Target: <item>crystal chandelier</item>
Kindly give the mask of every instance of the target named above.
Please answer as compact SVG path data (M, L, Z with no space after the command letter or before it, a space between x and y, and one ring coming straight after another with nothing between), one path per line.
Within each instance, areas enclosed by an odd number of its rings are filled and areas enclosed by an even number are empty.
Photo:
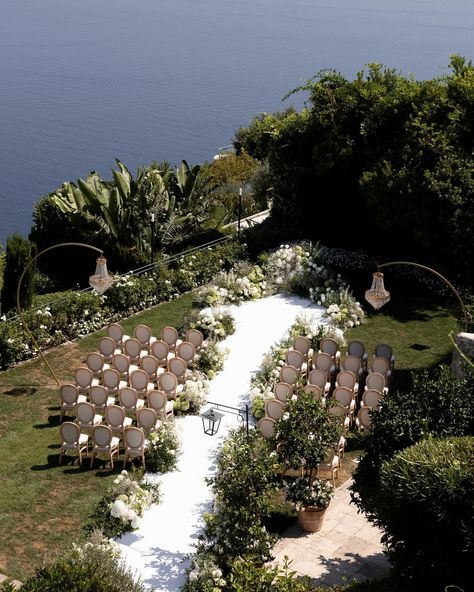
M96 269L94 275L90 276L89 281L90 286L99 294L103 294L107 289L111 287L113 283L113 279L108 273L107 269L106 258L102 255L97 258L96 263Z
M390 299L390 293L385 288L383 279L385 275L381 272L375 272L373 275L373 279L371 288L365 292L365 299L371 304L374 309L378 310L387 303Z

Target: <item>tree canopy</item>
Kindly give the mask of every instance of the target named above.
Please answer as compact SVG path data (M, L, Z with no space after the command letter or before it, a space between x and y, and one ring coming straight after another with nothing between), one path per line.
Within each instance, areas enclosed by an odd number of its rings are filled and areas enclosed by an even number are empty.
M275 224L288 227L290 220L293 236L321 240L330 245L364 248L377 257L409 257L413 260L434 264L471 282L473 278L474 246L472 239L474 232L474 67L461 56L451 56L449 73L433 80L419 81L377 64L370 64L351 81L336 71L325 70L291 93L304 91L310 93L306 106L299 112L289 110L283 113L258 115L249 126L236 132L235 145L256 158L268 161L274 197L272 215Z

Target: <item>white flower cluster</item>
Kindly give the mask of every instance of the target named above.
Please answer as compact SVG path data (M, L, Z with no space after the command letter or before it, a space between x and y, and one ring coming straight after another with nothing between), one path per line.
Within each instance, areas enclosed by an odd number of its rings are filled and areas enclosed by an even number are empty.
M199 588L215 592L221 592L222 588L226 585L221 569L217 566L210 556L198 553L193 560L192 568L188 575L189 581L198 584L198 582L202 584L204 588Z
M131 528L135 530L140 527L140 520L145 510L152 504L152 493L139 485L137 481L129 478L127 471L123 471L113 482L117 487L117 496L114 501L110 502L109 507L110 513L112 517L120 519L124 523L130 523Z
M202 309L193 325L196 329L201 330L206 337L218 341L224 339L227 335L226 326L234 328L234 320L231 314L228 310L214 308L210 307L211 308Z
M329 319L332 324L343 331L351 327L358 326L365 319L365 314L359 302L358 302L346 291L339 292L339 303L334 303L328 306L327 310L325 311L324 316Z
M285 286L291 281L298 277L303 275L308 269L312 268L315 264L310 251L306 249L301 245L281 245L279 249L272 253L267 260L266 270L269 280L274 282L278 286Z
M118 559L121 555L120 547L113 539L107 538L99 531L94 531L84 543L80 544L73 543L72 546L73 550L77 555L79 559L83 558L86 553L92 553L96 551L100 553L104 553Z
M182 392L180 394L181 397L185 397L189 403L191 407L195 409L199 409L206 402L207 396L209 389L208 381L200 379L198 380L186 379L184 383Z

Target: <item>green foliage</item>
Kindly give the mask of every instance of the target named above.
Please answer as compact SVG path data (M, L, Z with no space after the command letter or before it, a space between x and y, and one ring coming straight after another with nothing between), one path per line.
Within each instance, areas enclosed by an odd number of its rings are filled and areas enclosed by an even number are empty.
M472 580L471 566L474 559L474 464L474 438L468 437L438 439L425 439L399 453L391 460L384 463L381 469L380 494L376 523L385 530L384 539L388 546L389 555L399 576L403 578L405 589L419 590L420 583L433 589L440 589L449 584L468 589Z
M237 133L237 143L252 156L268 161L274 196L272 211L273 225L282 231L291 219L292 238L304 237L347 248L356 244L369 252L393 256L393 244L397 245L397 257L424 261L463 275L463 280L472 282L474 253L471 237L474 223L473 191L474 187L473 134L472 114L474 103L474 69L471 63L455 55L450 61L451 73L433 80L418 81L372 63L351 82L337 72L326 70L321 72L299 90L309 92L308 106L300 112L257 116L248 128ZM316 211L325 224L317 225L307 211Z
M242 430L234 430L223 444L217 459L217 475L208 481L215 498L215 512L206 517L206 526L202 543L204 549L213 552L222 569L238 557L246 557L260 561L268 559L273 540L262 525L263 519L268 516L271 510L276 486L270 454L271 450L267 442L253 429L248 435Z
M148 437L149 445L145 455L145 460L146 470L155 473L165 473L174 470L176 466L180 447L178 439L174 425L170 423L164 423L157 432L150 433Z
M27 579L21 588L21 592L145 592L144 587L120 558L119 553L114 544L102 538L100 534L95 533L82 546L74 545L60 556L36 571L35 575Z
M275 439L277 456L282 465L286 468L297 470L304 468L307 475L311 476L318 466L326 457L329 449L335 446L340 436L341 429L335 417L330 414L327 405L323 405L321 401L315 399L313 395L301 389L297 394L297 398L290 401L287 415L277 423Z
M16 307L16 297L18 284L20 277L28 263L35 254L35 249L29 241L24 239L18 234L12 234L7 240L1 294L1 309L4 314ZM30 307L33 299L34 283L34 265L31 265L23 279L20 294L20 304L23 310Z
M39 346L43 348L55 346L65 341L91 332L104 326L111 317L110 310L102 308L102 298L94 292L83 293L71 292L66 292L56 295L50 295L41 299L49 301L49 305L25 312L25 319ZM0 369L5 369L15 363L29 358L36 354L30 338L20 320L0 323Z
M213 379L217 373L221 371L224 365L224 362L228 352L228 350L221 350L216 343L212 341L208 341L205 347L200 350L195 363L196 369L206 375L209 380Z
M221 209L225 212L226 220L231 221L236 220L239 215L239 201L241 205L240 214L242 218L267 208L268 188L268 179L265 175L266 167L244 152L239 154L231 153L222 156L203 168L203 176L206 181L206 200L210 205ZM242 198L239 199L239 188L243 188Z
M380 471L383 463L391 459L394 454L429 436L444 437L474 434L474 374L470 374L465 381L460 382L452 374L449 367L441 366L433 372L425 372L413 378L413 387L409 392L391 391L384 399L384 403L379 413L374 416L371 430L365 440L365 454L361 460L354 475L353 498L358 507L368 514L371 520L377 519L379 505L383 502L383 495L380 490Z

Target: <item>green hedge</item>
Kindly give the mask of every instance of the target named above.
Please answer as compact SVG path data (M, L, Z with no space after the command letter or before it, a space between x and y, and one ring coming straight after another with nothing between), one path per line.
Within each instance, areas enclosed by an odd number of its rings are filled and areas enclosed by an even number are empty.
M210 248L182 257L168 265L164 261L151 272L138 276L128 275L118 277L111 288L102 296L92 292L79 292L69 291L37 297L35 302L40 308L25 312L26 321L41 348L48 348L97 330L112 322L170 299L207 281L221 269L229 269L245 252L245 247L231 241L225 244ZM0 370L4 370L16 363L33 357L36 353L30 338L19 320L0 322Z
M397 572L403 579L408 589L419 589L421 583L429 589L441 590L448 585L457 585L467 590L472 582L472 567L474 560L474 437L461 437L460 438L426 439L401 452L381 467L381 494L378 506L377 523L385 530L384 541L388 544L389 554Z

